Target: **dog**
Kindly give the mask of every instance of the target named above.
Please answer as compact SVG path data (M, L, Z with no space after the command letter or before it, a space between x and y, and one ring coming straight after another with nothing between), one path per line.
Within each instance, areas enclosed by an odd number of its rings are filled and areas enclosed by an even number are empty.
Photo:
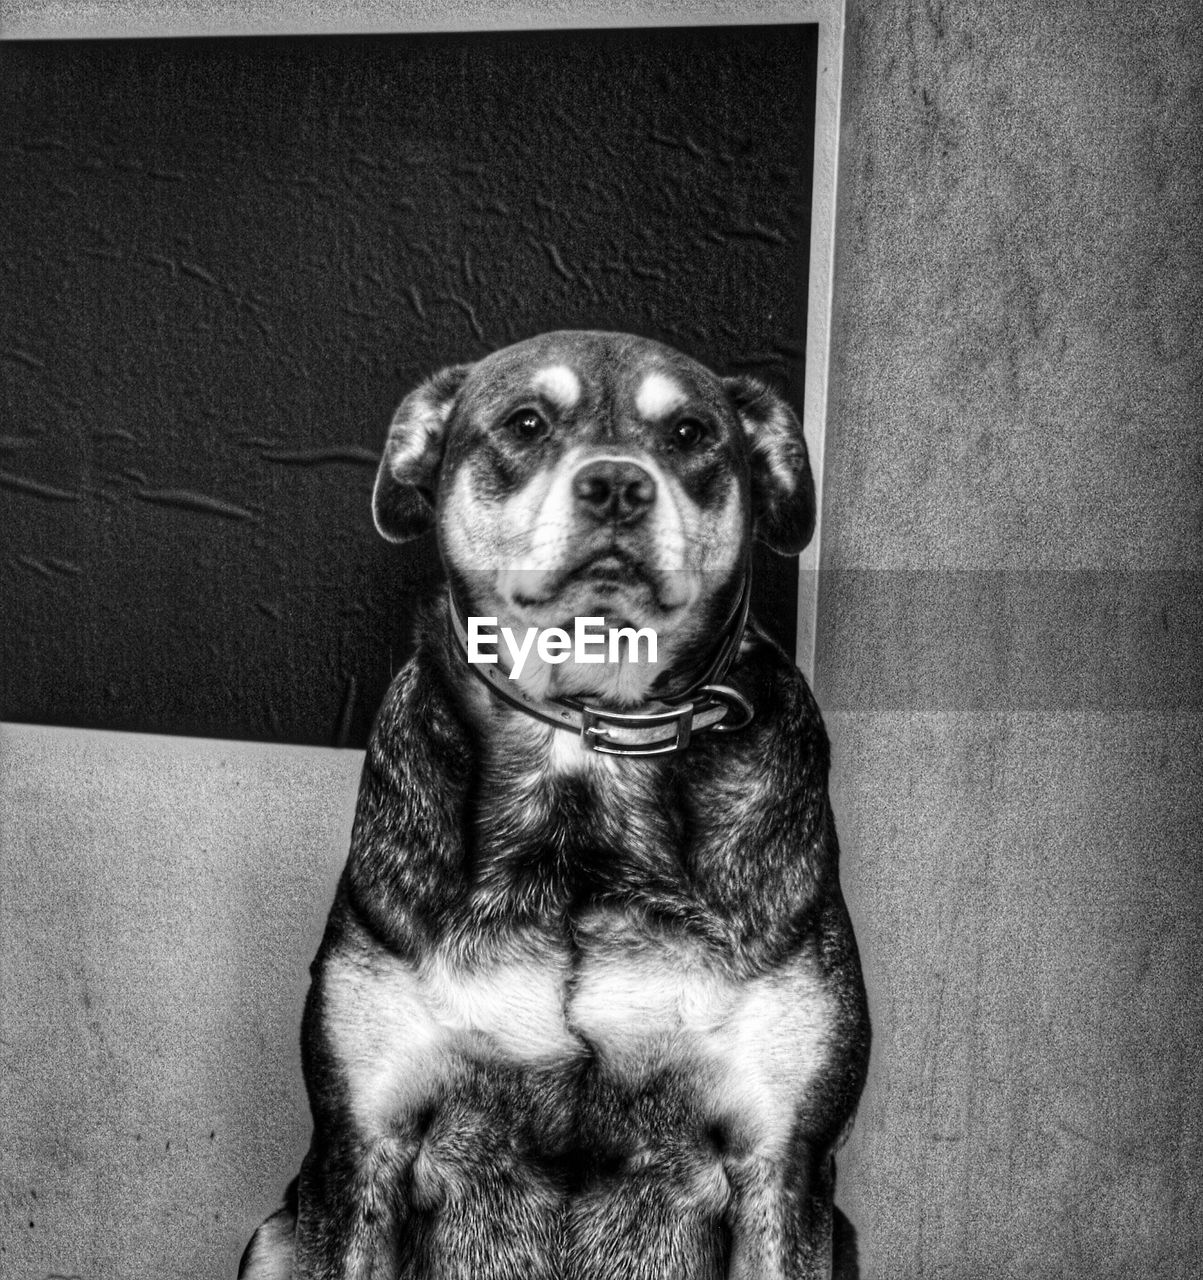
M416 652L388 689L366 755L349 857L312 971L301 1035L314 1138L285 1206L254 1234L240 1276L428 1280L788 1280L855 1273L855 1234L834 1207L834 1153L850 1124L864 1082L870 1031L857 948L839 884L836 834L827 793L828 743L815 699L791 659L748 618L751 540L796 555L814 531L814 488L800 422L779 396L751 378L722 378L670 347L631 335L569 331L538 336L430 377L401 403L389 430L373 493L374 522L385 538L401 542L436 529L447 593L421 617ZM563 660L564 635L583 617L626 633L613 660ZM503 643L470 661L469 631L484 619L516 635L559 635L509 662ZM642 630L658 640L653 663L631 641Z

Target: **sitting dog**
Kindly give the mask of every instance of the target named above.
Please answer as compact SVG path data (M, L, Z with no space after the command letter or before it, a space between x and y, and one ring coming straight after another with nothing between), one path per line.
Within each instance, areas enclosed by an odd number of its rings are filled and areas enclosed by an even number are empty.
M404 399L391 425L372 500L379 532L399 542L436 528L448 593L422 620L416 653L389 688L367 752L348 861L313 969L303 1023L303 1059L315 1134L287 1206L261 1227L246 1250L241 1276L437 1280L794 1280L832 1274L854 1272L850 1231L833 1207L834 1151L850 1122L864 1079L870 1032L856 946L839 885L836 835L827 794L828 746L818 709L794 663L747 619L751 539L796 554L814 530L814 489L799 421L776 395L748 378L720 378L666 345L621 334L560 331L440 372ZM468 661L481 618L519 635L571 631L578 617L628 629L614 659L562 661L563 638L511 660L503 643ZM655 632L656 662L640 661L631 632Z

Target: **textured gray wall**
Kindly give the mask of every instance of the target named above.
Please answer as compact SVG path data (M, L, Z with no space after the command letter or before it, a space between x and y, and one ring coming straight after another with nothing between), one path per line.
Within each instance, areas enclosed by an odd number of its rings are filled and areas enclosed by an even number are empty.
M0 728L0 1276L5 1280L134 1280L139 1277L231 1278L251 1230L276 1206L307 1147L310 1126L297 1047L306 979L346 853L362 756L359 752L7 725Z
M877 1028L871 1083L841 1171L842 1200L860 1227L867 1270L874 1276L1196 1276L1203 1265L1203 1092L1201 778L1200 556L1203 183L1201 176L1203 53L1195 4L852 2L847 37L817 688L834 741L834 797Z

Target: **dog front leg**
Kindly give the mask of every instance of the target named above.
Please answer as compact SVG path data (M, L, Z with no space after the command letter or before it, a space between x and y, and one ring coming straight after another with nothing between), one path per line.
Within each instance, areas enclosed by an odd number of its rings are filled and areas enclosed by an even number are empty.
M294 1272L297 1194L297 1179L293 1179L286 1192L284 1206L265 1221L254 1233L245 1250L240 1263L237 1280L292 1280Z
M834 1181L831 1157L815 1158L805 1150L787 1164L749 1155L729 1163L727 1173L733 1191L730 1213L732 1243L727 1280L831 1280L833 1273L832 1225Z
M332 1150L316 1143L303 1162L298 1183L298 1203L293 1280L397 1280L401 1263L401 1244L405 1213L402 1201L406 1165L398 1143L388 1138L353 1147L344 1142Z
M380 1185L359 1199L356 1188L364 1179L353 1180L343 1195L329 1196L327 1178L319 1160L311 1153L304 1162L301 1174L288 1189L285 1205L256 1230L243 1255L238 1274L239 1280L306 1280L331 1277L397 1280L400 1225L396 1204L388 1204L384 1214L377 1210L384 1197ZM379 1166L392 1163L386 1159L378 1159Z

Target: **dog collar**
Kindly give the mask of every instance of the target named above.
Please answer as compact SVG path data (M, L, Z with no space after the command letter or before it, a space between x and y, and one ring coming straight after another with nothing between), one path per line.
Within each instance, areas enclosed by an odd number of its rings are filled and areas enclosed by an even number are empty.
M585 749L600 754L626 756L653 756L674 754L685 750L695 734L705 731L732 732L749 725L755 713L747 698L731 687L720 683L734 660L746 626L750 597L750 574L745 573L740 599L723 628L723 640L704 673L681 693L664 695L644 711L616 711L573 698L536 698L515 687L497 666L467 662L470 669L497 696L523 712L558 729L576 732ZM468 634L453 594L449 591L449 613L453 632L466 659L468 650Z

